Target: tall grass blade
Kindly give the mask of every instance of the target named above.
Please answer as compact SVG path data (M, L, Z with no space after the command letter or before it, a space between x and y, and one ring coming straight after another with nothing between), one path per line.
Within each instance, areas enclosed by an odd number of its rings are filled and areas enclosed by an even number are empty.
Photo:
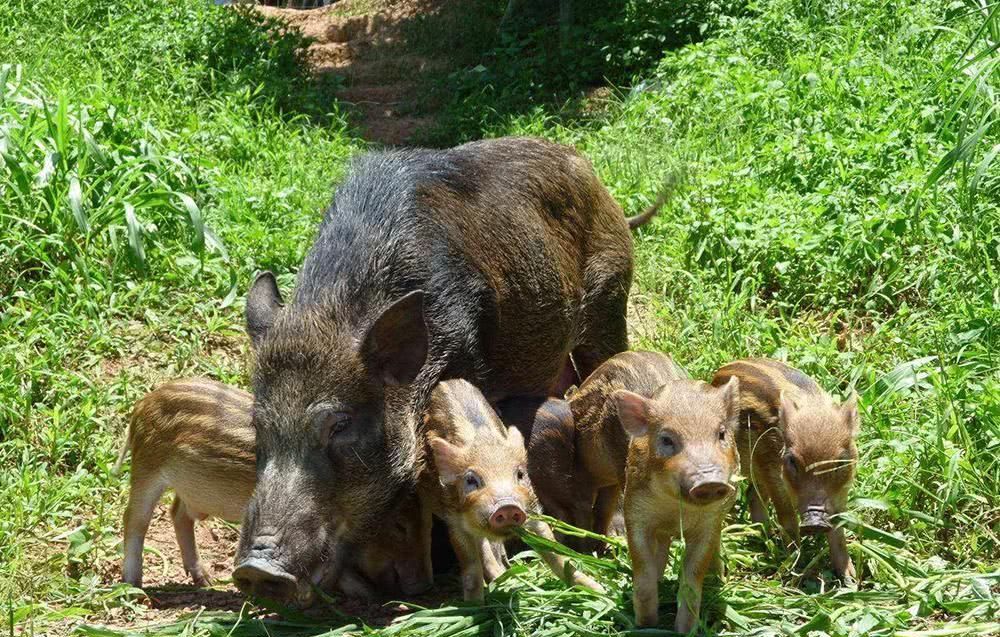
M86 214L83 208L82 191L79 179L74 175L70 180L68 195L71 210L79 230L86 235L89 231L89 226Z
M143 243L143 229L136 216L134 207L130 202L125 202L124 206L130 250L137 264L141 270L145 268L146 261Z

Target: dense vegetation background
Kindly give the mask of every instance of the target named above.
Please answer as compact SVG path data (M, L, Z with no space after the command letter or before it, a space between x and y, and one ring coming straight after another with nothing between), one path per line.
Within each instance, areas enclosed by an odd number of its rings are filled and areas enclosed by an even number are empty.
M864 574L859 589L838 588L828 571L822 542L790 556L740 511L726 537L727 580L710 595L706 621L719 634L884 635L1000 634L1000 107L1000 5L982 0L771 0L616 3L581 3L568 47L559 48L556 28L543 14L496 32L503 2L449 3L406 26L411 46L449 55L452 65L431 80L417 100L441 113L423 141L440 145L501 134L539 134L578 146L629 213L651 202L665 174L681 168L687 178L669 210L637 236L638 264L631 319L635 345L668 351L701 378L729 359L759 354L788 359L840 396L855 388L862 397L861 459L850 519L851 549ZM112 566L118 558L124 480L110 472L131 403L159 381L190 373L245 385L246 361L240 298L256 269L273 269L289 287L323 208L348 159L365 148L332 98L331 80L313 80L302 63L302 38L277 31L254 14L215 7L201 0L0 0L0 608L0 626L42 634L69 630L67 618L141 615L138 592L112 585ZM419 613L384 633L471 634L614 634L632 627L627 561L620 548L608 559L588 562L611 587L607 597L561 589L531 560L519 563L480 609L450 607ZM261 621L209 613L157 629L172 634L316 634L349 620ZM669 565L661 599L669 616L674 576Z

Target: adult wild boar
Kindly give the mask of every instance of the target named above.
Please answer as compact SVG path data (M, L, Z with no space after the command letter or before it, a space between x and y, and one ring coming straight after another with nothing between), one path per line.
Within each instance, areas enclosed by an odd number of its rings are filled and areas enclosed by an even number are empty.
M625 312L633 264L629 228L650 218L649 212L627 221L588 163L571 148L537 139L509 138L471 143L447 150L408 150L368 154L355 162L331 204L300 272L292 300L286 308L270 273L259 276L248 293L246 319L256 355L254 421L257 433L257 487L245 518L234 578L242 590L286 600L323 578L335 543L364 540L401 493L414 489L422 461L417 430L425 403L438 380L463 377L482 389L488 399L559 393L577 379L569 354L583 378L609 357L627 348Z

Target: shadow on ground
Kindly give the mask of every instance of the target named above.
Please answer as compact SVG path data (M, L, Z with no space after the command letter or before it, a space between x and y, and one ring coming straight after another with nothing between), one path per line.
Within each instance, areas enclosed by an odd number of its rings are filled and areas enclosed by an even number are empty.
M575 124L593 115L593 101L611 95L607 88L629 83L636 73L650 69L667 49L701 38L708 2L655 2L647 0L619 4L587 0L574 0L575 22L561 41L557 20L557 0L546 0L524 6L533 7L503 24L504 0L341 0L329 6L306 10L260 7L245 14L246 25L263 27L276 44L272 67L280 76L272 84L280 91L294 78L295 90L276 97L284 109L314 117L343 107L360 137L377 144L446 146L482 137L513 118L542 109L547 117ZM222 43L221 50L232 50L232 59L245 58L248 51ZM256 41L234 26L237 43L249 38L257 55ZM268 91L269 79L254 77Z

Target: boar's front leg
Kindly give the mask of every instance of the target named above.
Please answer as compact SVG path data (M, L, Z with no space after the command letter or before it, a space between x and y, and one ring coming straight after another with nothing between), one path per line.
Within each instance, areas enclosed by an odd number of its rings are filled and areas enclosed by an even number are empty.
M576 569L573 563L568 560L563 556L547 551L540 551L539 555L559 578L570 586L577 585L599 592L604 592L604 587L584 573ZM527 530L548 540L555 541L555 537L549 525L536 519L530 519L525 526Z
M831 558L835 574L847 585L854 585L856 581L856 572L847 547L847 542L843 528L836 526L827 534L829 543Z
M484 588L484 568L481 550L482 542L459 529L460 521L449 525L449 536L459 562L460 568L463 592L463 600L468 601L483 602L485 597Z
M682 578L678 586L678 607L675 628L677 632L688 633L698 624L704 579L706 575L713 567L720 568L719 552L721 541L721 523L698 528L687 534Z
M658 622L658 584L664 570L672 538L656 536L655 529L641 523L626 520L626 533L633 574L633 603L635 614L635 622L638 627L655 627Z

